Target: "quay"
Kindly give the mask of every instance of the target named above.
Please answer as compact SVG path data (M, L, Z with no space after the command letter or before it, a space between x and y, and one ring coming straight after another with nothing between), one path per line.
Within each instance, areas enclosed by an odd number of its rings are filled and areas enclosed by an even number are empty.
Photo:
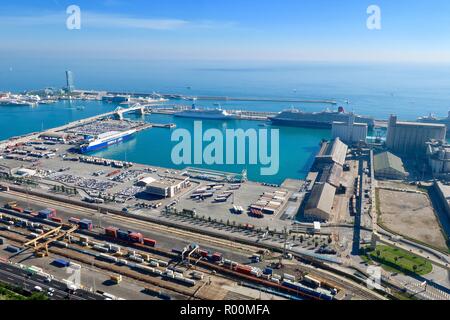
M300 103L325 104L336 105L338 101L326 99L294 99L272 98L245 97L238 97L216 96L186 96L178 94L160 94L161 97L165 99L182 100L204 100L227 101L257 102L270 102L293 103ZM154 96L154 93L132 93L132 94L124 92L107 92L108 95L130 95L134 97L149 97Z

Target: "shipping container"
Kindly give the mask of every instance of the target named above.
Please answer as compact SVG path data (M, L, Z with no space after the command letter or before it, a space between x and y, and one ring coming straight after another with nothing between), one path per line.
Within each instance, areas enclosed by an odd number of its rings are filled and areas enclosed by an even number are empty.
M105 234L108 236L115 238L117 238L117 233L119 229L114 227L107 227L109 228L105 228Z
M80 219L72 217L68 219L69 223L78 225L80 221Z
M61 224L63 223L63 220L60 218L56 217L52 217L51 220L54 222Z
M124 241L129 241L129 233L126 231L121 230L117 230L117 238Z
M215 253L211 256L212 260L212 261L217 262L221 262L223 257L221 253L217 253L217 252Z
M252 269L252 267L243 265L237 265L235 271L236 269L236 272L248 275L251 275Z
M296 281L296 277L292 275L284 273L286 274L283 275L283 279L286 280L288 280L294 282Z
M156 243L156 241L152 239L147 238L143 238L143 240L144 244L148 246L155 247Z
M65 268L70 266L70 262L63 259L57 259L53 261L52 264L60 268Z
M38 213L38 217L42 219L50 219L56 216L56 210L51 208L46 208L48 209L40 210Z
M8 247L7 245L6 251L13 253L18 253L20 250L21 249L14 246L9 245Z
M87 219L84 219L79 222L80 229L85 230L90 230L88 231L92 230L93 226L93 225L92 221Z
M209 254L210 253L206 250L200 249L199 248L198 253L201 257L207 257Z
M131 232L128 236L130 241L134 243L138 243L142 244L143 242L143 235L141 233Z
M272 275L273 273L273 269L271 268L265 268L263 273L268 275Z

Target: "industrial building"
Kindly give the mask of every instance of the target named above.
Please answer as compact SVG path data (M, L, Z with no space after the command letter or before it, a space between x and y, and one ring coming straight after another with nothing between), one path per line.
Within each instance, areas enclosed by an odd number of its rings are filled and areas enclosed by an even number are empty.
M405 170L403 162L401 158L389 152L384 152L374 156L374 167L375 177L378 179L403 180L407 178L409 174Z
M392 115L389 120L388 127L386 145L389 150L397 154L412 157L425 157L427 148L426 143L431 140L445 140L446 136L446 126L443 124L435 124L412 122L399 122L396 116Z
M441 203L443 208L449 219L450 219L450 186L443 184L442 182L436 181L433 187L434 187L435 191L438 196L439 200Z
M316 157L315 162L313 168L320 169L331 164L337 164L343 166L345 162L348 150L348 146L344 143L338 138L337 138L330 142L327 141L323 143L319 152Z
M333 164L323 168L319 173L317 180L318 182L327 183L337 188L341 187L342 183L343 167L337 164Z
M190 185L189 177L178 175L171 175L169 176L165 176L158 180L153 180L155 181L148 180L150 183L146 185L146 193L153 196L157 197L166 198L172 198Z
M336 188L328 183L316 183L313 188L309 196L309 198L305 208L304 213L306 219L311 219L317 221L326 221L330 220L332 213L334 199L336 192Z
M450 174L450 144L443 141L433 140L427 143L427 152L428 162L432 172L435 176L438 175L446 175Z
M332 127L332 139L340 138L344 142L350 144L355 144L361 142L365 142L368 134L368 127L367 123L355 123L355 118L353 114L347 122L333 122Z

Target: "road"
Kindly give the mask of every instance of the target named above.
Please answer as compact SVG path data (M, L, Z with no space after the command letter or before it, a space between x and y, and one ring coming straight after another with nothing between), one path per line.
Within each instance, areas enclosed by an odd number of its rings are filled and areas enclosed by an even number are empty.
M47 293L50 288L55 289L53 296L49 299L56 300L106 300L103 296L83 290L79 290L74 294L69 294L67 291L67 285L64 283L53 279L49 284L46 277L35 274L36 275L31 275L26 271L15 266L7 263L0 262L0 281L7 284L14 286L20 285L21 288L32 293L34 287L38 286L42 288L44 293Z

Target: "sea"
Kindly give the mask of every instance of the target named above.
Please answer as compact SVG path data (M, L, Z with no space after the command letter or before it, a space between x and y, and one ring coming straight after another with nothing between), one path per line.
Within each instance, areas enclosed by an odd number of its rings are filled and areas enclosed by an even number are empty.
M124 91L129 93L150 92L181 94L192 96L221 96L251 98L334 100L348 111L381 119L387 119L391 113L403 120L414 120L418 117L432 114L442 117L446 117L450 109L450 65L362 64L330 64L320 63L298 64L291 63L219 62L153 62L139 61L110 65L105 62L99 62L88 67L82 64L66 65L53 64L44 62L39 65L29 65L10 67L0 63L0 91L19 92L47 87L64 87L64 69L71 69L75 75L75 87L83 89ZM288 178L304 179L319 148L322 139L330 139L330 130L307 128L278 127L280 135L280 162L278 174L271 176L261 175L261 165L196 165L199 167L236 173L246 170L250 180L278 184ZM35 107L0 107L0 140L62 125L70 122L113 110L116 106L102 102L84 101L62 101L55 104ZM176 143L171 141L172 129L152 129L139 132L133 140L95 153L99 156L142 163L150 165L179 169L184 166L174 165L171 156L172 149ZM337 107L321 103L300 103L199 100L195 103L199 107L213 108L219 106L225 109L242 109L260 111L281 111L292 107L308 111L320 111ZM262 129L259 121L229 121L203 120L203 129L216 128L223 131L227 129ZM178 118L172 116L152 114L139 119L159 123L175 123L178 128L185 128L192 131L194 120ZM193 102L184 101L174 103L189 104Z

